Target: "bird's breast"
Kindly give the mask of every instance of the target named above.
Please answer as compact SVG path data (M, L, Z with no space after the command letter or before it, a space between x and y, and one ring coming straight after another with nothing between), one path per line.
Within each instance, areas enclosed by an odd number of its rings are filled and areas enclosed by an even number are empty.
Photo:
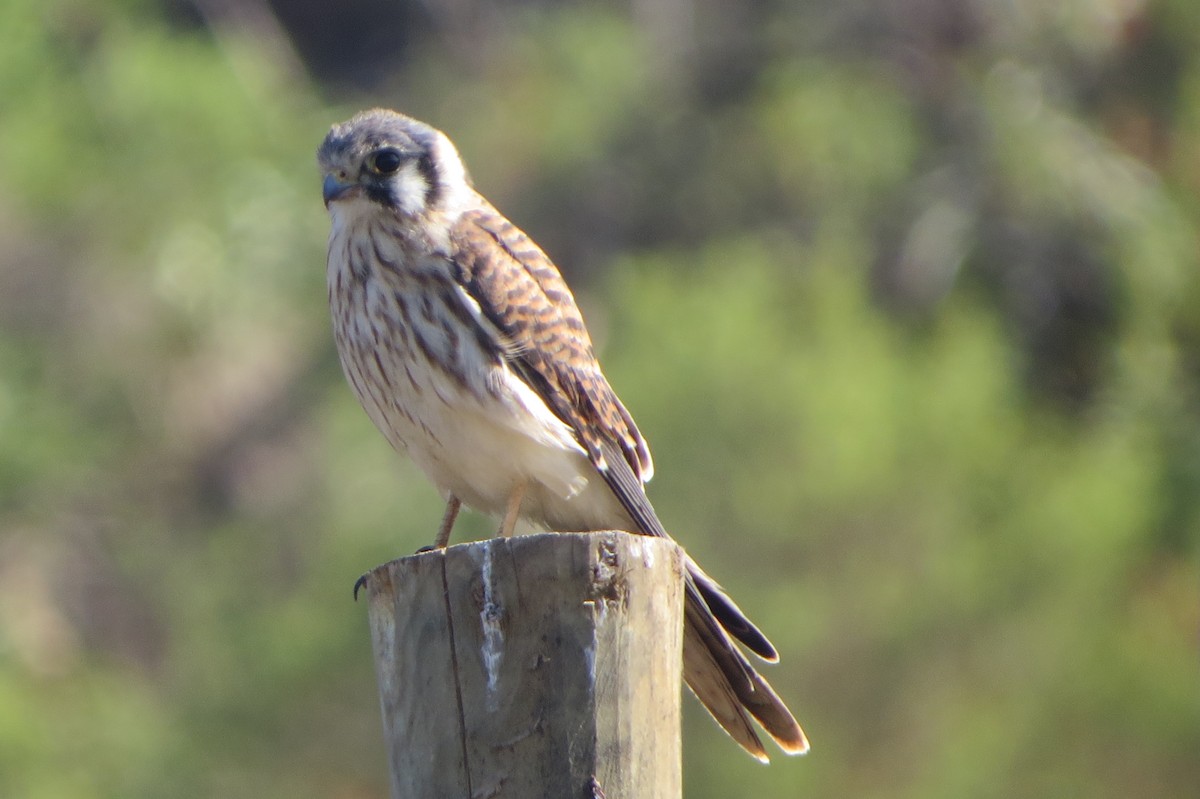
M526 479L534 484L531 507L571 501L597 476L569 427L553 414L542 399L508 367L501 346L479 316L479 309L456 283L444 256L403 246L392 240L373 241L368 232L336 227L330 241L328 272L329 299L337 348L345 376L371 419L394 447L407 452L443 493L451 492L478 510L499 514L515 482Z

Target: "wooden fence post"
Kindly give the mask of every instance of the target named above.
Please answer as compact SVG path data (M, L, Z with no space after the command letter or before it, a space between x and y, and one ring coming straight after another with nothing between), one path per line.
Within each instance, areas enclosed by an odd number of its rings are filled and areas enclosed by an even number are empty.
M680 722L682 555L671 542L618 532L582 534L548 533L464 544L402 558L377 568L366 576L369 615L394 799L680 799Z

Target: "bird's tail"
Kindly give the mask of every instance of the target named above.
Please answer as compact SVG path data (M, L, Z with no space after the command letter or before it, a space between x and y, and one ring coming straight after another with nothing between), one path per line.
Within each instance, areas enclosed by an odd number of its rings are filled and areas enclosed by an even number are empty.
M808 749L808 741L789 709L733 642L735 638L757 655L770 663L779 660L776 650L719 585L690 558L686 556L686 571L683 649L683 676L689 687L718 723L748 752L763 763L768 757L750 719L754 718L787 754L804 754ZM670 539L645 493L641 481L624 455L611 440L601 443L603 457L596 466L629 515L638 533Z
M688 686L714 718L738 744L758 760L766 763L769 758L750 719L754 718L786 754L804 754L808 749L808 742L803 731L788 708L732 641L734 637L764 659L772 662L778 659L775 649L715 581L706 574L689 557L686 564L688 573L685 590L683 657L683 675Z

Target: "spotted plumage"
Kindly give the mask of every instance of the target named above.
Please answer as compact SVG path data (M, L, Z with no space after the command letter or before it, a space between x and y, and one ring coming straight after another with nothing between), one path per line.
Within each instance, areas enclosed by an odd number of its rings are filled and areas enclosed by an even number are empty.
M372 110L332 128L318 152L325 202L332 220L326 275L336 343L345 375L370 418L396 449L407 452L448 501L436 544L445 545L461 503L503 518L500 534L509 535L518 518L557 531L623 530L668 538L642 486L654 474L648 444L601 371L579 309L560 273L542 250L475 191L450 139L428 125L390 111ZM723 590L689 558L685 590L684 678L703 704L739 744L762 761L767 756L749 718L753 717L789 754L807 751L807 740L790 712L730 638L735 638L761 657L776 661L775 650Z

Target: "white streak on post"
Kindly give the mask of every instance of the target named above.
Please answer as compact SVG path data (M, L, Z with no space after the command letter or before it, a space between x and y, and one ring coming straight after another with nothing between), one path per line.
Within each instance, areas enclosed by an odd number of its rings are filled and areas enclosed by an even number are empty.
M648 569L653 569L655 562L655 548L652 546L641 546L641 542L638 542L637 550L641 551L644 566Z
M495 601L493 583L493 555L496 541L485 542L482 570L483 598L480 614L483 636L482 659L486 673L486 687L487 705L489 710L496 710L496 692L499 668L503 653L504 641L500 620L502 609Z
M596 683L596 643L594 637L593 640L589 641L584 649L584 656L587 669L588 679L589 685L594 687Z

